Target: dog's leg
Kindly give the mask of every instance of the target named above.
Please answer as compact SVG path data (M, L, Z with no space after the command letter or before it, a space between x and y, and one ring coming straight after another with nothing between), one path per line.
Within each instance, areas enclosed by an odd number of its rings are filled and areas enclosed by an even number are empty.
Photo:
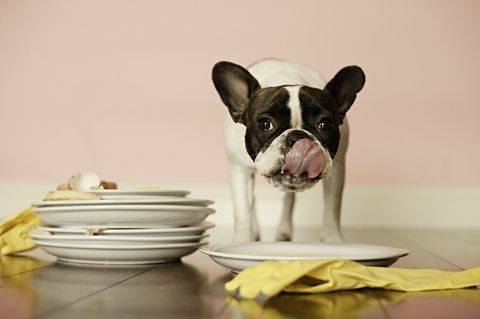
M258 241L260 240L260 236L258 220L257 216L255 198L254 191L254 187L255 173L252 172L251 179L252 177L251 187L248 191L247 195L248 195L249 204L250 208L250 211L252 222L253 241Z
M254 200L253 196L254 180L254 171L231 163L230 170L231 190L234 212L234 219L235 223L234 228L234 234L233 241L238 242L253 241L258 239L258 226L257 229L257 233L255 233L254 226L256 226L256 216L253 216L254 212Z
M341 204L343 192L345 171L345 166L334 163L331 175L323 181L324 195L324 212L321 233L321 240L325 242L343 242L343 240L340 229L340 222Z
M253 196L251 204L251 208L252 224L253 240L255 241L259 241L260 239L260 233L257 215L256 211L256 207L255 202L254 192L252 190L252 196Z
M279 226L278 226L275 238L278 241L290 241L292 238L292 221L293 211L295 200L295 192L288 192L284 194L283 209L281 218Z
M340 129L341 137L339 148L333 162L332 172L323 182L324 206L324 212L321 233L321 240L325 242L344 242L340 228L340 219L342 199L345 179L345 158L348 145L349 134L348 124L346 120Z

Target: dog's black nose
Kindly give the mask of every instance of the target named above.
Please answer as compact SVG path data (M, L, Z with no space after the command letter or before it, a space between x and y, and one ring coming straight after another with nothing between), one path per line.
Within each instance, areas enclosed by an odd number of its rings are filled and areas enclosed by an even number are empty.
M286 146L290 148L299 140L305 138L310 138L308 134L303 131L297 130L296 130L289 133L286 138Z

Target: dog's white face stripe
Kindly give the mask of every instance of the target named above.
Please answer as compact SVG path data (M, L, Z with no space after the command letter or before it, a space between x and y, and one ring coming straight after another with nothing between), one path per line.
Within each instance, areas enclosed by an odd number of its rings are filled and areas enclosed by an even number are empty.
M303 123L302 119L302 115L299 98L299 91L301 86L288 86L284 88L289 92L289 100L287 104L287 105L290 109L291 115L291 127L297 129L301 129Z

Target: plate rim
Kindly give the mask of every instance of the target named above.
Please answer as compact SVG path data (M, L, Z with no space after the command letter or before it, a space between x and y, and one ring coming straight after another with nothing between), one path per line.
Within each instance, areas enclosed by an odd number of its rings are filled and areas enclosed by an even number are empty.
M94 235L90 236L86 235L57 235L49 234L51 235L36 234L33 232L29 232L29 237L34 239L41 240L46 240L50 241L59 240L71 240L90 241L92 242L97 241L101 243L103 241L131 241L135 242L140 241L167 241L169 242L181 240L196 240L200 241L203 239L208 238L210 234L195 235L189 236L169 236L159 237L147 236L143 237L133 236L98 236Z
M53 243L47 242L31 239L31 242L37 244L40 248L44 246L46 247L61 248L85 249L98 250L144 250L149 249L188 248L200 247L208 245L208 241L204 240L199 242L189 243L158 244L140 245L91 245L73 244L69 244Z
M87 205L92 206L97 205L122 204L132 203L135 204L144 204L168 202L174 203L177 202L190 202L203 204L207 205L213 205L215 201L204 199L198 199L179 197L166 198L157 198L149 199L151 198L121 199L107 199L85 200L60 200L40 201L32 202L31 206L42 208L46 206L50 207L69 206L80 206ZM189 206L187 205L168 205L171 206Z
M103 265L112 266L118 266L129 267L137 265L149 265L169 263L170 262L180 260L183 256L176 258L159 259L149 260L145 260L139 259L134 261L126 260L115 260L89 259L65 258L56 256L58 261L62 263L68 263L69 265L74 264L78 264L78 266L92 265L99 266Z
M160 228L113 228L108 228L111 226L105 225L95 225L69 226L51 227L39 225L34 228L43 228L39 230L50 232L65 233L84 233L87 228L97 228L95 227L107 228L103 233L107 232L111 234L117 234L117 232L130 234L135 233L141 234L156 233L165 233L184 232L201 230L204 231L216 227L215 223L205 220L195 226L195 225L184 227ZM66 229L77 230L78 232L61 231Z
M96 190L92 189L94 190L90 190L86 193L90 193L100 195L104 194L104 195L108 194L112 195L129 194L150 194L154 195L155 194L159 194L156 196L163 196L160 194L179 193L183 195L174 196L176 197L183 197L189 195L191 192L187 190L173 189L167 189L163 190L159 189L155 190L151 190L145 189L146 190L136 189L102 189Z
M187 213L193 213L191 212L199 213L199 212L211 214L215 212L215 209L210 207L191 206L183 205L84 205L76 206L63 206L53 207L49 206L45 207L32 207L33 212L41 214L55 213L62 212L68 213L74 211L80 211L109 210L113 210L115 209L121 211L129 210L152 211L170 211L172 210L176 212Z
M239 260L264 261L265 260L303 260L326 259L343 259L338 257L327 257L313 256L309 257L293 256L276 256L242 255L230 253L222 253L215 250L226 246L237 245L246 243L231 243L229 244L215 244L200 248L200 252L211 257L223 258ZM381 259L379 256L365 257L365 256L352 259L348 258L342 258L358 261L385 260L385 259L400 258L409 255L410 251L406 249L388 246L364 244L348 243L342 243L352 245L361 246L380 247L394 249L399 253L387 255ZM313 242L290 242L294 244L333 245L333 244ZM271 241L267 242L256 242L259 243L284 243Z

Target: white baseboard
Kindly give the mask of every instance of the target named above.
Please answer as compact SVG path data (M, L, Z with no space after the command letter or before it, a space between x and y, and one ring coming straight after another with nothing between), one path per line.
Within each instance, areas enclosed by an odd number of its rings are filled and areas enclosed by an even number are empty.
M342 217L342 225L348 227L414 228L429 229L464 228L480 228L480 188L438 188L416 187L346 187L344 195ZM26 207L33 201L40 200L51 189L53 185L16 185L4 183L0 183L0 220ZM192 191L191 197L211 199L215 200L216 214L212 215L209 219L220 225L229 225L233 223L232 207L228 185L198 184L190 185L176 185L176 188L188 189ZM321 222L322 206L322 197L321 186L319 188L299 194L295 210L294 221L297 226L319 226ZM267 185L259 185L257 189L257 208L260 225L266 227L275 226L278 222L281 209L281 193Z

